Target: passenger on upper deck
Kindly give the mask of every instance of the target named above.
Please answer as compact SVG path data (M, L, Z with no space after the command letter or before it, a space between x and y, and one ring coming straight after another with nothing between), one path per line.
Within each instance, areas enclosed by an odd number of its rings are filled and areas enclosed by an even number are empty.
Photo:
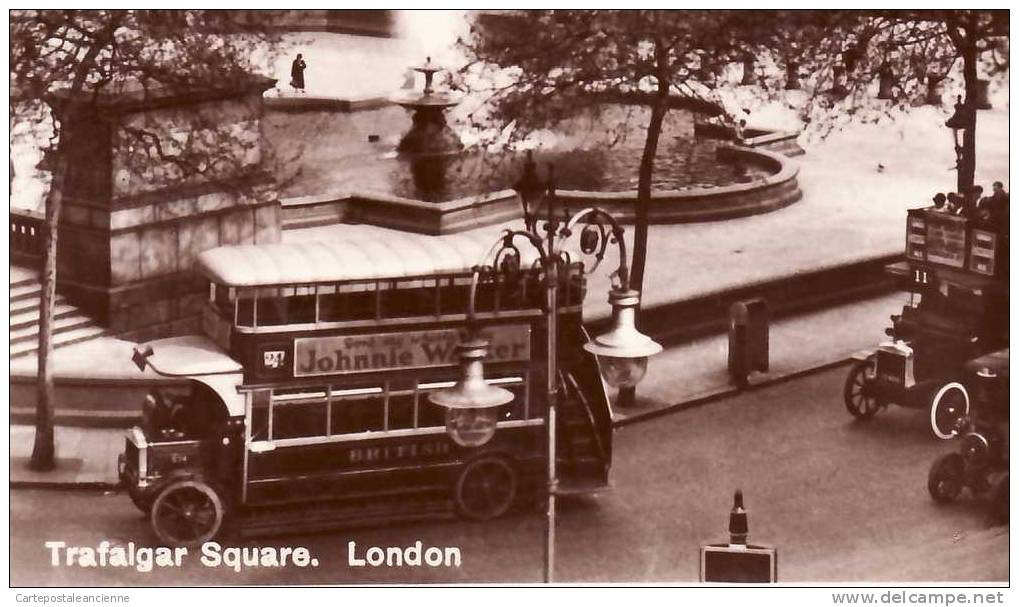
M933 198L933 205L932 210L936 212L949 213L950 211L946 204L946 198L945 194L941 193L937 193Z
M963 205L962 197L957 193L951 192L947 194L947 212L953 214L958 214Z
M1008 223L1009 213L1009 198L1008 193L1004 190L1002 182L995 181L992 187L993 191L991 195L980 200L979 208L993 229L1001 233L1008 233L1009 229Z
M980 219L980 212L978 202L983 191L982 187L978 185L974 185L967 188L963 196L963 204L958 214L969 219Z

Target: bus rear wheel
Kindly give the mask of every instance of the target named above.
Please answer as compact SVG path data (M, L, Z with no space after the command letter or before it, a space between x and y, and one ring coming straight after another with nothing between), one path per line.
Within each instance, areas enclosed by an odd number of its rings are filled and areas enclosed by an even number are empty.
M466 465L461 472L454 488L454 500L458 513L463 517L474 520L489 520L503 515L513 504L516 498L517 486L517 475L512 466L502 458L494 457L483 457L475 460Z
M187 479L171 482L159 492L151 506L150 521L153 529L160 541L167 545L180 546L192 546L201 544L215 538L222 530L226 512L223 501L216 490L200 479Z

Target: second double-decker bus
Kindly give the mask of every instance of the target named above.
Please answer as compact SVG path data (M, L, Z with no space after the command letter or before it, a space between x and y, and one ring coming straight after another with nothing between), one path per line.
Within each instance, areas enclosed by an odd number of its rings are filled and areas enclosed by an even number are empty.
M928 208L908 210L905 244L905 260L885 268L912 294L910 303L892 318L893 326L885 331L892 340L853 355L859 361L852 367L844 387L845 406L852 415L865 420L889 404L928 409L932 433L939 438L952 438L957 420L968 413L971 404L963 382L966 361L1008 346L1008 233L1005 227Z
M196 263L209 288L201 335L158 340L138 349L135 361L181 381L153 391L144 405L142 426L129 431L120 473L135 504L149 515L155 534L167 544L202 543L228 527L251 533L452 514L483 520L501 515L526 496L543 495L546 464L546 330L543 276L526 258L518 271L486 271L475 292L475 319L489 345L484 371L489 382L511 390L516 398L498 409L495 434L482 445L460 444L449 431L445 409L428 402L430 392L452 386L459 374L456 346L465 336L474 264L484 249L468 237L421 240L402 238L220 247L202 253ZM612 443L610 407L595 359L581 348L587 340L580 318L585 290L583 263L566 263L559 273L560 357L559 492L593 489L607 485Z

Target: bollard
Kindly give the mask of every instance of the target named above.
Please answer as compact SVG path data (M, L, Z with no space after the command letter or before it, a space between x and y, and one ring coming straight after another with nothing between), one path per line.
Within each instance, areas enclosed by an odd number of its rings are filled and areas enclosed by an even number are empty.
M728 367L733 383L740 388L745 388L748 384L748 375L754 371L766 372L769 367L769 326L767 305L764 299L758 298L733 303L730 310Z

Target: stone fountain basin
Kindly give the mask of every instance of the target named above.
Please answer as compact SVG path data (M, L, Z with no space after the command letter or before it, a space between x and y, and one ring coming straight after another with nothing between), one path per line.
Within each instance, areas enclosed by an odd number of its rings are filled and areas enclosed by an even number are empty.
M508 189L441 202L429 202L396 196L385 192L366 190L288 198L281 200L284 228L308 227L343 222L363 223L417 233L435 235L454 233L489 225L504 223L522 217L522 209L514 191ZM798 166L785 155L767 150L727 145L719 150L720 160L738 161L765 167L772 173L748 183L680 190L653 191L648 217L651 225L723 220L773 211L797 202L802 196L797 180ZM558 204L574 212L588 206L600 206L624 223L634 223L637 191L605 192L557 190Z
M441 108L447 108L455 106L461 102L463 98L462 95L446 92L434 92L427 95L417 91L402 91L395 94L390 97L391 101L406 108L428 107Z

